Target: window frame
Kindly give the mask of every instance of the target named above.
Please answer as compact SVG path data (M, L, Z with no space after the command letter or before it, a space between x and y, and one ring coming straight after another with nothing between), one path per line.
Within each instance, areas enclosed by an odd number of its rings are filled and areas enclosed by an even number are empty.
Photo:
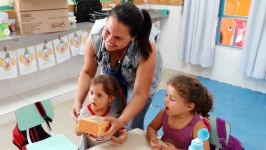
M219 10L218 15L218 21L217 25L216 34L215 45L230 47L235 48L241 49L244 47L231 46L220 44L219 43L220 37L221 23L223 18L229 18L242 19L248 21L248 16L242 16L226 15L224 13L226 0L220 0Z

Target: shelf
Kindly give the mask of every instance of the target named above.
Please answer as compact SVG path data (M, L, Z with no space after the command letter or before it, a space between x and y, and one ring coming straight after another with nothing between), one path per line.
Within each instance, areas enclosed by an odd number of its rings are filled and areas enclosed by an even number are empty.
M67 33L71 32L76 29L77 30L81 29L83 30L87 30L91 29L94 23L89 22L86 22L82 23L78 23L70 25L70 29L65 31L53 32L46 33L40 34L25 35L25 36L20 35L15 32L12 32L11 35L7 36L4 36L0 37L0 42L13 40L16 41L23 38L34 38L40 36L52 34L60 34L62 36L65 34L69 34Z
M53 32L46 33L40 34L35 34L23 36L16 33L17 32L12 32L11 35L8 36L4 36L0 37L0 42L13 40L16 41L23 38L34 38L40 36L52 34L60 34L62 36L71 32L75 29L77 30L82 29L82 30L86 30L90 31L94 23L88 22L84 22L82 23L78 23L70 25L70 29L65 31ZM163 10L159 9L150 9L149 12L152 19L159 18L168 17L169 15L170 14L164 15L162 13Z

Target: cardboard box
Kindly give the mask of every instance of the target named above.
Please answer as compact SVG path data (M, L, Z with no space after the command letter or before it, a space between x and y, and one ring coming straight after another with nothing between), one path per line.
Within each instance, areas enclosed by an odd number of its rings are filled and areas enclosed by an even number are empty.
M15 20L17 33L21 35L25 35L41 33L53 32L67 30L69 29L68 10L68 4L66 0L14 0Z
M10 35L10 32L8 24L8 14L5 12L0 12L0 36L5 36Z
M102 134L108 130L110 126L110 122L108 121L104 121L101 116L83 116L83 117L79 119L78 124L78 130L81 132L92 134L98 136L102 135Z

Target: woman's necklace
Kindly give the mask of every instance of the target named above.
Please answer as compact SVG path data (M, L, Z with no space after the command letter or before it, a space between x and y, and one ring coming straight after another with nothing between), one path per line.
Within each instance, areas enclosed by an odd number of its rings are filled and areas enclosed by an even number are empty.
M120 61L123 57L125 54L127 50L125 50L122 56L119 58L116 52L117 51L114 51L116 56L118 60L119 65L121 61Z

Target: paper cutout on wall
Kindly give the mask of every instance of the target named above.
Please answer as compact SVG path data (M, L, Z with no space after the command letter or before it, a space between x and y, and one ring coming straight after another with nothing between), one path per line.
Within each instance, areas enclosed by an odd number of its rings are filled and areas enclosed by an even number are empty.
M48 42L45 40L46 41L42 44L36 45L36 53L38 57L38 62L40 70L50 67L55 65L55 60L52 44L52 42Z
M234 34L235 34L235 30L236 22L235 23L234 19L230 18L222 18L220 32L220 44L231 46L232 46L233 42Z
M23 75L37 71L37 67L35 51L35 47L33 46L29 47L26 45L25 44L25 48L18 49L16 50L17 54L19 70L20 70L20 75Z
M89 34L87 31L84 31L82 32L81 41L80 54L83 55L84 55L85 51L85 42Z
M54 40L53 41L54 48L55 52L55 56L56 56L57 63L60 63L70 58L70 54L69 47L68 38L67 36L61 37L59 35L59 38Z
M161 33L160 20L156 18L154 23L152 23L152 26L158 30L154 30L152 27L152 31L151 31L153 35L157 35L156 38L157 43L158 42L160 38Z
M72 56L78 55L80 50L81 42L81 38L82 30L77 30L79 31L74 31L73 33L69 34L69 42L72 54Z
M16 52L14 51L9 51L5 52L0 52L0 79L4 79L15 78L17 77L17 71L16 56Z

